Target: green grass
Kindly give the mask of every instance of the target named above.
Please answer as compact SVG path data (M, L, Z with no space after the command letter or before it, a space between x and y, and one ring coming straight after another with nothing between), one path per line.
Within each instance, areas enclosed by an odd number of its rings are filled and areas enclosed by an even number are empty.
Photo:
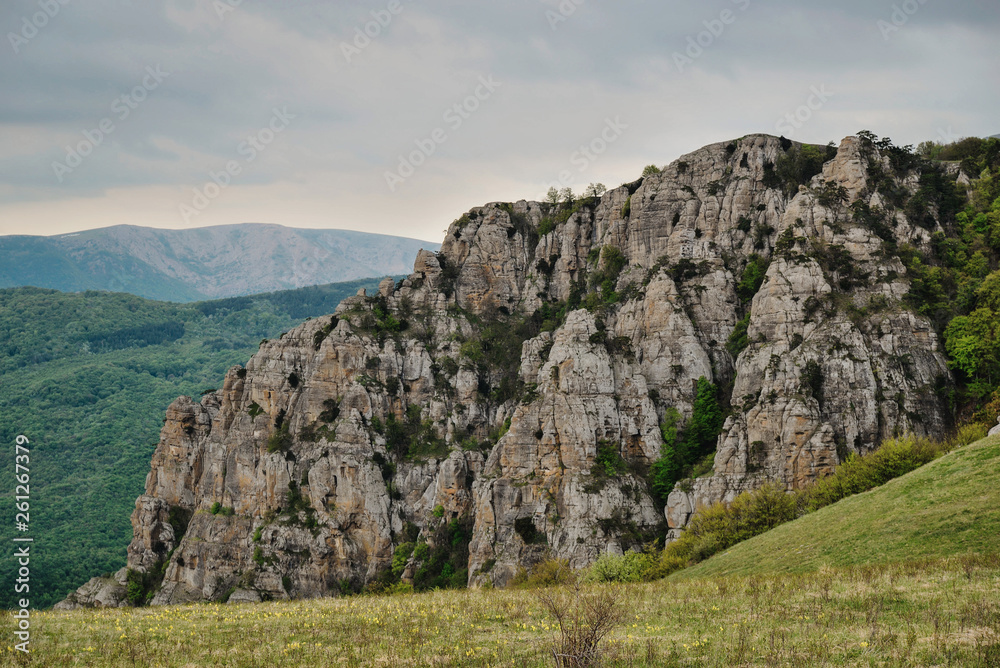
M737 666L996 666L1000 658L1000 559L995 555L791 575L736 577L694 581L590 586L583 588L584 597L593 592L609 592L624 617L600 646L606 667ZM268 666L553 666L552 650L558 636L555 619L545 610L538 596L562 593L552 590L443 590L426 593L239 605L219 604L35 613L32 617L32 657L16 653L12 639L0 646L0 666L17 665L129 667L133 666L254 668Z
M871 491L853 496L739 544L701 563L674 574L671 579L687 579L718 576L809 572L825 567L838 567L945 557L964 554L1000 552L1000 486L996 480L1000 468L1000 437L994 436L962 448Z

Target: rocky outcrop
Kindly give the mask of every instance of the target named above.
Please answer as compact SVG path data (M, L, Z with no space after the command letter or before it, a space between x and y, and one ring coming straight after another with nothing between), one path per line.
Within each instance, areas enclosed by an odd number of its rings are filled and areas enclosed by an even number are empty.
M775 479L791 490L831 471L847 453L868 451L898 431L940 435L947 418L938 396L951 379L931 323L905 306L909 285L898 247L927 248L931 233L891 211L868 176L873 165L888 165L875 148L852 136L829 152L821 173L800 185L779 176L775 167L806 149L785 140L758 134L703 148L632 184L559 208L527 201L477 207L453 223L439 253L421 251L409 278L345 300L334 315L312 320L262 346L245 367L230 369L221 391L171 405L136 512L127 566L137 572L165 574L152 603L321 596L386 580L389 573L423 583L434 577L503 586L519 569L545 558L560 558L582 567L604 552L622 552L683 526L698 508ZM680 483L662 504L651 493L648 474L664 446L660 426L668 413L690 420L700 377L717 384L730 407L710 474ZM913 175L899 174L895 185L913 189Z
M123 568L108 578L104 576L94 578L54 606L54 610L71 610L79 608L123 607L129 605L126 594L127 578L127 569Z

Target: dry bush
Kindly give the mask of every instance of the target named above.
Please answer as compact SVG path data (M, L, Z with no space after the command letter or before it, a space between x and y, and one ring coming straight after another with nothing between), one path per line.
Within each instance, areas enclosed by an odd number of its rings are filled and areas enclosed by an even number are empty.
M600 665L602 654L600 642L617 627L624 623L627 613L624 606L622 590L618 587L605 585L598 588L583 589L578 584L569 589L551 589L539 594L538 599L545 610L555 618L559 629L559 635L555 642L552 653L556 668L586 668Z

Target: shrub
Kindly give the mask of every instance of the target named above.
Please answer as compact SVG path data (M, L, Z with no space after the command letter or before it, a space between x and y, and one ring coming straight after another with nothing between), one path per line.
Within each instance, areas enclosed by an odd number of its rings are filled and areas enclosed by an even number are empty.
M534 565L529 571L521 567L511 582L512 586L519 588L530 589L576 583L577 574L570 566L568 560L562 559L550 559Z
M414 588L412 584L396 583L383 590L383 593L390 595L405 595L414 593Z
M128 568L126 584L126 600L135 607L146 605L151 601L162 582L168 564L169 554L167 559L159 558L150 570L142 572Z
M220 502L216 502L212 504L210 510L211 514L215 515L219 514L222 509L222 506Z
M852 453L838 467L834 473L813 483L797 493L797 504L801 512L812 512L849 496L872 489L913 470L944 454L953 447L953 443L935 443L927 439L920 439L910 436L885 442L879 449L863 457Z
M132 606L139 606L143 604L145 600L145 593L143 585L143 574L130 568L127 573L126 598Z
M576 585L572 590L548 590L538 596L543 607L556 621L560 633L552 650L556 668L582 668L600 665L602 660L601 641L616 628L625 622L628 615L624 602L624 595L620 589L608 586L586 591Z
M413 553L418 557L418 552L425 555L420 566L414 574L413 584L415 591L423 591L436 588L464 588L467 584L468 576L469 542L471 537L472 521L467 515L442 524L436 529L432 538L433 549L426 543L419 543Z
M612 582L623 583L638 582L643 580L646 574L654 565L656 561L656 556L652 551L640 552L629 551L622 555L606 554L601 555L588 569L583 579L587 582L597 582L608 583Z
M757 255L753 254L750 259L742 274L741 281L737 287L737 293L743 303L751 301L762 285L769 266L769 261L761 258Z
M393 557L391 569L394 576L397 578L401 576L410 557L414 553L415 545L411 541L397 546ZM426 542L420 544L426 547Z
M400 458L429 457L442 457L446 455L448 447L444 439L439 436L432 420L428 419L421 419L422 409L418 403L407 406L404 419L400 420L390 413L384 424L384 432L386 440L386 448L393 454Z
M743 318L736 325L726 344L727 351L732 355L734 359L739 357L740 354L751 344L748 335L748 328L750 321L750 313Z
M267 444L267 453L284 452L292 445L293 439L289 431L288 424L284 423L272 433L268 439Z
M598 442L595 463L591 470L592 475L599 476L614 477L624 473L627 468L627 464L621 456L618 445L609 441L603 440Z
M664 444L661 448L661 457L651 466L651 486L656 496L665 503L676 482L680 479L682 470L682 462L677 452L678 432L682 425L682 416L673 406L666 409L664 419L660 426L661 434L664 440Z
M646 572L646 579L660 578L705 559L742 541L765 532L796 517L822 508L849 496L869 490L916 469L953 449L980 439L985 435L985 426L976 424L964 427L954 438L942 443L911 437L888 440L877 450L863 457L852 453L833 473L790 495L778 483L770 483L754 491L741 494L730 504L717 503L696 513L678 538L663 550L656 561Z

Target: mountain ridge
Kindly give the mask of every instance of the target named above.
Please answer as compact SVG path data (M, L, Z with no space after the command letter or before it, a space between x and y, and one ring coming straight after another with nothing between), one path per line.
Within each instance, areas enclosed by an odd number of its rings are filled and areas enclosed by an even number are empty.
M414 254L421 248L436 249L439 244L413 239L345 230L325 230L292 228L273 224L250 223L177 230L121 225L52 236L12 235L0 238L0 287L34 286L70 292L91 289L132 293L152 300L188 302L253 294L409 272Z

